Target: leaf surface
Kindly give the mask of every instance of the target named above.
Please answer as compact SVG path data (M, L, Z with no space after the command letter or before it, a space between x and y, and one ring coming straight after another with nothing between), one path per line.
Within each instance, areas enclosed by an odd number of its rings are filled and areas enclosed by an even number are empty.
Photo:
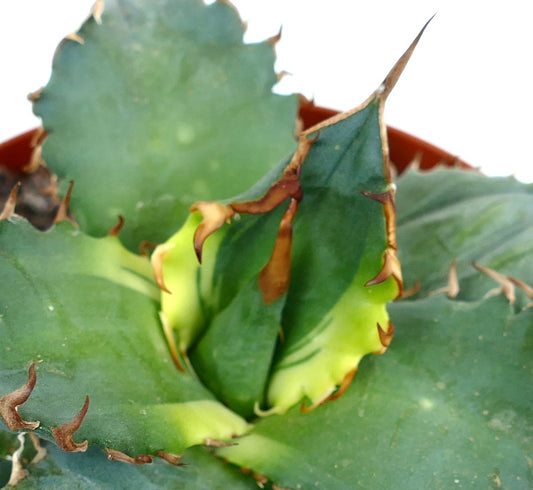
M347 488L393 488L399 483L410 488L451 488L460 485L467 488L529 488L533 482L530 464L533 435L533 392L531 381L533 374L533 309L521 310L527 299L519 290L514 306L501 294L484 298L485 293L496 284L476 270L459 278L462 298L450 299L445 294L427 295L434 284L445 283L450 260L441 253L444 243L460 261L483 250L483 256L491 267L505 262L505 273L533 278L530 229L533 198L530 186L519 184L512 180L492 179L461 171L440 170L427 174L408 174L398 182L399 221L398 238L404 269L423 283L418 299L408 299L389 305L390 314L396 328L392 346L382 358L365 357L354 382L341 398L304 415L294 409L284 416L272 416L259 421L251 435L241 440L238 446L220 450L222 456L267 475L278 485L293 488ZM426 212L415 203L430 202L437 181L440 188L477 190L479 202L444 192ZM510 230L505 241L488 242L479 236L500 236L504 230ZM495 200L492 190L499 187L499 198ZM432 279L440 269L441 282ZM434 258L421 261L420 253ZM462 230L463 234L458 244L457 230Z
M66 38L55 55L52 77L33 106L49 134L43 149L44 160L61 178L77 182L72 204L77 221L90 234L103 237L114 224L119 213L128 223L121 238L134 250L142 239L158 243L167 239L187 216L190 205L198 199L221 199L243 191L265 174L270 167L294 148L293 136L298 99L271 94L271 89L278 79L273 70L274 50L269 42L247 45L242 42L243 28L236 11L228 4L220 1L208 6L199 0L158 0L152 2L107 0L99 25L93 17L85 21L78 34L84 43Z
M160 451L179 453L188 446L202 443L208 438L223 439L246 430L248 426L242 419L223 406L192 376L179 372L171 360L158 320L158 290L152 281L149 260L124 250L116 237L91 238L63 223L44 235L24 222L1 222L0 227L0 267L3 279L0 284L0 392L3 396L25 383L29 364L44 361L36 367L37 384L29 399L19 410L27 420L41 420L40 434L50 439L50 428L68 422L81 408L87 394L90 398L89 410L75 438L128 453L132 456Z

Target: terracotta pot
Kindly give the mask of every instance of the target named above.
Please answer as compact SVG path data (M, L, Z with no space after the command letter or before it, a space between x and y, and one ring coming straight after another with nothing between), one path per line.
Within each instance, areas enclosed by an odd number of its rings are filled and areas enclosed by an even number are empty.
M418 138L392 127L388 127L388 134L391 160L401 173L417 156L420 160L420 168L428 169L440 163L449 166L458 166L471 169L469 165L447 152ZM28 162L32 152L31 142L37 130L32 130L0 144L0 164L14 171L19 170ZM311 105L301 105L300 113L305 129L336 114L337 111Z

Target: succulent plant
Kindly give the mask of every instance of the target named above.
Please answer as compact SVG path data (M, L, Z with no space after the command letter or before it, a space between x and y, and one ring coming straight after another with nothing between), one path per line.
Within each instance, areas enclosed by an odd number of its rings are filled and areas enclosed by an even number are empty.
M78 33L68 36L56 51L50 83L31 97L47 135L35 154L58 176L65 197L50 228L43 232L15 214L16 186L0 214L0 484L17 483L22 488L163 488L398 488L504 487L527 488L532 484L532 294L533 187L508 179L493 179L456 169L412 170L393 183L383 106L420 38L420 34L377 89L361 106L301 132L296 127L298 97L274 95L274 40L252 45L242 43L243 26L235 9L226 2L173 1L100 0Z

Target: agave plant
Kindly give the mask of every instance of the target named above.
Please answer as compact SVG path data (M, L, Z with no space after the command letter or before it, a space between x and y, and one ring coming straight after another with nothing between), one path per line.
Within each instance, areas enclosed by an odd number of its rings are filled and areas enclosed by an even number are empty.
M45 130L32 158L56 174L64 197L48 230L42 232L17 214L17 185L0 213L0 483L29 488L258 488L414 488L488 487L529 488L532 483L532 299L533 187L508 179L491 179L457 169L411 170L394 182L383 114L384 104L420 38L420 34L377 89L361 106L303 131L297 128L298 97L274 95L274 39L250 46L242 42L243 27L235 8L223 1L206 6L199 0L168 1L98 0L89 19L57 48L50 83L30 97Z

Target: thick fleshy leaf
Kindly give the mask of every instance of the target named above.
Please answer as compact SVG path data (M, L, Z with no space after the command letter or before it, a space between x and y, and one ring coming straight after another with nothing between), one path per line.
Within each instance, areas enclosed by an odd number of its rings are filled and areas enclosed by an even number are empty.
M179 372L173 363L162 334L158 316L158 289L152 281L152 272L148 259L130 253L121 246L117 237L89 238L68 224L61 224L45 234L38 232L25 222L10 223L0 222L0 268L2 275L0 286L0 395L6 395L26 383L28 366L34 361L44 361L35 367L37 382L27 401L18 409L24 420L41 421L37 432L50 439L52 427L57 427L73 418L83 406L86 395L90 398L89 410L74 438L75 442L87 441L135 456L160 450L179 453L188 446L202 443L207 439L226 439L249 428L244 421L221 404L192 376Z
M533 329L533 309L520 309L529 298L517 289L514 307L502 294L482 298L492 288L491 279L472 267L472 273L459 277L462 299L452 299L443 294L425 294L446 281L450 261L441 252L446 250L461 263L472 254L491 267L504 264L503 273L527 278L533 277L533 262L531 258L532 188L509 179L491 179L461 171L440 170L429 174L408 174L398 182L398 204L403 203L399 216L398 239L404 268L423 282L420 297L394 303L389 308L396 330L393 346L383 358L364 358L357 377L344 396L304 416L294 409L285 416L275 416L259 421L251 435L241 440L238 446L221 450L221 455L269 476L279 486L293 488L343 488L355 486L365 488L392 488L398 485L413 488L490 487L529 488L533 483L530 466L533 411ZM453 192L442 193L438 202L428 206L428 213L415 203L432 202L431 194L437 189L469 189L478 194L474 202ZM403 219L405 211L417 214L410 220ZM421 261L420 254L432 255L433 260ZM494 188L499 188L498 199L494 199ZM506 240L487 240L504 235ZM434 270L441 270L440 283Z
M453 261L457 259L456 267L460 288L457 298L468 300L477 298L495 288L498 284L472 267L472 262L531 283L533 274L531 257L533 253L533 185L523 185L512 177L488 179L476 173L441 168L429 173L411 172L399 180L398 207L398 239L401 243L400 258L409 262L405 275L406 286L411 287L418 281L421 287L419 297L446 287L447 272ZM516 307L525 306L520 301Z
M394 216L386 217L385 206L363 194L386 195L392 192L388 182L387 167L382 148L380 113L381 102L377 96L364 108L348 118L321 130L302 167L300 181L304 196L294 222L293 263L291 274L291 283L282 320L284 336L275 361L268 396L269 405L286 409L306 395L314 405L331 393L349 372L356 368L363 355L381 350L383 346L379 337L378 324L389 331L389 323L385 305L399 294L398 280L389 273L380 284L368 284L384 270L386 253L391 244L387 219L394 220Z
M291 488L394 488L400 481L403 488L451 488L455 486L489 488L500 480L504 488L526 488L532 483L527 457L531 447L532 393L531 338L532 310L514 317L504 297L495 297L482 302L464 303L440 296L414 302L397 303L390 311L398 329L393 346L382 359L365 358L354 383L343 397L304 416L294 411L283 417L273 416L259 422L253 433L240 441L239 445L222 451L224 457L267 475L279 486Z
M157 489L164 488L189 488L197 490L209 490L217 488L229 488L241 490L258 488L251 475L245 475L236 468L221 461L203 448L193 448L185 452L181 461L188 465L177 467L156 458L151 464L136 466L115 462L109 462L103 450L91 447L85 454L67 454L51 444L46 446L47 454L45 458L36 464L24 463L24 470L28 471L27 477L16 486L23 490L40 489L70 489L127 488ZM32 445L28 441L26 445Z
M263 403L276 343L280 330L281 311L285 303L285 296L268 305L264 305L262 293L257 283L256 277L239 292L230 305L216 316L190 357L195 369L208 388L225 404L245 417L253 417L255 405Z
M43 147L43 156L49 166L62 178L75 180L77 189L72 201L73 210L80 225L91 234L104 235L121 213L128 224L122 238L129 247L136 247L141 240L163 242L187 216L190 204L199 199L221 199L243 191L265 174L268 169L294 148L293 136L298 98L275 95L270 91L278 79L273 70L274 50L270 42L248 45L242 43L243 27L235 10L225 1L206 6L201 0L161 0L146 2L138 0L105 0L103 14L88 19L77 34L78 39L66 39L56 52L51 80L35 100L34 111L42 118L45 129L50 133Z
M231 407L249 417L255 404L281 413L307 396L313 406L324 401L351 378L361 358L371 352L383 352L386 345L382 337L393 334L385 306L400 293L401 277L395 256L394 213L394 191L388 180L388 163L383 149L381 111L383 100L377 94L359 108L320 128L320 133L303 137L299 148L280 175L279 168L271 174L268 186L264 180L246 194L226 204L200 203L192 207L201 211L205 217L196 234L201 236L200 251L209 232L223 233L209 285L196 287L189 280L189 289L199 295L197 304L214 303L213 311L203 315L205 331L190 354L192 364L202 380ZM178 283L186 268L182 262L168 263L163 275ZM179 316L169 312L174 318L171 327L181 330L183 325L195 318L183 313ZM188 233L188 225L160 249L174 246L174 241ZM241 218L221 231L215 231L238 212ZM200 291L208 291L208 296L202 299ZM164 291L163 299L172 301ZM276 301L270 305L270 293Z
M285 302L279 322L281 330L274 357L268 366L270 374L262 413L282 413L302 400L311 402L308 410L342 394L351 381L363 356L369 353L383 353L390 343L393 332L385 304L400 295L402 288L401 270L396 254L394 187L391 183L383 111L384 104L421 36L423 29L385 79L379 89L360 106L309 129L301 135L298 148L281 172L279 167L272 173L268 182L264 179L247 194L222 203L198 203L191 208L200 211L204 218L195 236L195 248L200 257L205 239L231 219L245 213L253 216L232 225L233 230L224 236L216 260L212 290L223 305L230 304L231 312L223 311L221 323L215 316L205 334L206 342L200 341L191 359L203 359L200 375L204 380L215 379L220 392L228 394L235 383L234 357L252 369L267 373L267 366L260 366L268 357L257 358L253 349L234 349L243 344L238 326L227 323L241 321L250 311L250 302L244 301L258 284L263 293L263 318L268 324L258 321L260 343L266 331L271 345L275 339L271 334L279 325L271 311L267 312L270 297ZM275 236L265 225L272 226L271 214L282 206L286 207L273 248L265 252L266 238ZM225 399L230 406L242 397L261 403L256 390L244 395L233 388L233 399ZM225 353L207 362L215 343L217 351ZM254 309L253 318L260 318L259 310ZM213 325L220 333L211 335Z

